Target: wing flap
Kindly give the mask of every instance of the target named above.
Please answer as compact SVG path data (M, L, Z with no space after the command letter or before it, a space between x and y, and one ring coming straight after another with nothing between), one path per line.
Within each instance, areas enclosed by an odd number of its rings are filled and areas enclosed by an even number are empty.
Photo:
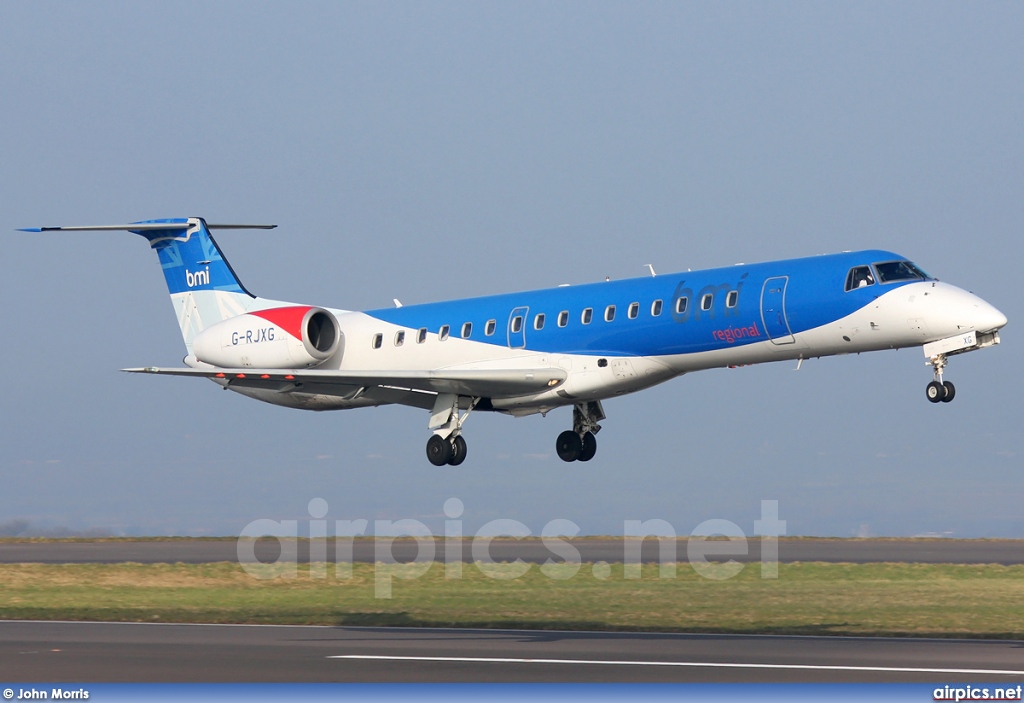
M222 381L226 380L227 384L289 392L314 386L321 392L345 396L357 391L376 387L477 397L513 397L538 393L554 388L565 382L568 373L562 368L528 369L405 371L389 370L356 371L259 369L237 368L233 369L219 368L206 369L143 367L122 370L131 373L199 377Z

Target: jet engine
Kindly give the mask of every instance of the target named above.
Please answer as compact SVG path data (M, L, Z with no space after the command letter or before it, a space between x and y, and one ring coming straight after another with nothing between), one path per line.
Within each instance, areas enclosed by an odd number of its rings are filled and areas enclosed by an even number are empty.
M306 306L290 306L256 311L227 319L210 327L197 335L193 343L193 354L201 362L221 367L237 368L241 367L275 369L312 367L343 351L343 337L336 316L322 308Z

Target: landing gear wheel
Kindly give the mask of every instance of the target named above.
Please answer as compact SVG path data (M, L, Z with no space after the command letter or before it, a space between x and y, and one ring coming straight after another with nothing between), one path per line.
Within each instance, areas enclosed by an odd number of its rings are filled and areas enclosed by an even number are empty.
M458 466L465 460L467 452L467 444L463 437L460 435L455 437L451 443L452 449L452 454L447 463L452 466Z
M590 460L596 455L597 447L596 438L593 433L588 432L583 435L581 451L578 456L578 461L585 462Z
M436 466L442 466L449 463L453 454L453 446L448 440L437 435L431 436L426 445L426 453L429 461Z
M945 386L937 381L933 381L928 384L926 388L926 394L929 401L933 403L937 403L942 401L946 394Z
M573 462L580 458L581 453L583 449L583 443L578 433L572 430L568 430L561 433L556 440L556 450L560 459L566 462Z
M954 399L956 391L954 385L950 382L947 381L942 384L944 388L945 393L942 399L942 402L950 402Z

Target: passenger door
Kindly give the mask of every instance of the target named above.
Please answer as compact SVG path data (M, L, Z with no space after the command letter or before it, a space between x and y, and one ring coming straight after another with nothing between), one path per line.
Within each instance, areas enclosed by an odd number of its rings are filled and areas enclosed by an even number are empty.
M785 310L785 296L788 283L788 276L768 278L765 282L762 289L761 302L762 320L766 333L773 343L777 345L791 344L795 342L795 338L791 332Z

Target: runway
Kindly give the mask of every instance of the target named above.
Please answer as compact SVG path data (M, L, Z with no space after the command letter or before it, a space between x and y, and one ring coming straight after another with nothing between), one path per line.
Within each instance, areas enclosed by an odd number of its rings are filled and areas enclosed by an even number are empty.
M274 562L281 553L282 546L274 539L239 545L234 539L202 540L173 541L139 540L47 542L0 541L0 563L112 563L127 562L152 563L202 563L238 561L241 552L243 561ZM1024 540L884 539L784 539L779 539L779 559L783 562L806 562L811 561L852 563L895 562L1024 565ZM418 547L412 539L383 539L361 538L351 541L351 561L367 563L382 561L389 552L396 561L407 562L416 558ZM501 562L519 559L531 563L542 563L555 556L540 540L495 539L489 544L490 559ZM636 540L586 538L571 540L582 562L623 562L629 545L636 545ZM323 551L329 561L348 560L349 540L328 540ZM761 560L761 544L756 538L747 541L747 553L719 558L748 562ZM661 547L656 539L648 538L640 545L642 562L658 562ZM687 560L687 544L684 539L669 543L671 548L664 561ZM309 562L310 546L309 540L298 540L295 546L299 564ZM462 540L462 561L474 562L471 540ZM443 558L445 546L441 538L434 543L437 559Z
M1024 682L1024 642L1004 641L662 634L441 629L0 621L0 678L10 681L162 682L975 682ZM282 552L277 540L243 543L227 540L0 542L0 563L175 563L205 563L254 559L273 562ZM1024 564L1024 540L924 540L782 539L779 544L780 561L966 563ZM416 558L416 541L359 539L351 545L351 558L360 562L375 562L388 550L398 562ZM554 556L541 541L503 539L489 544L492 560L540 563ZM572 540L583 562L622 562L629 541L593 538ZM329 541L324 551L330 560L348 557L348 543ZM642 561L659 560L659 541L649 538L642 543ZM747 554L728 557L747 562L760 560L760 542L749 540ZM679 562L687 559L687 543L683 540L670 543ZM301 539L296 546L299 562L309 561L310 543ZM473 561L472 545L468 539L462 545L463 560ZM443 540L436 541L436 558L444 558Z
M1024 681L1024 641L992 641L694 635L487 630L41 622L0 621L0 678L6 681L73 682L563 682L991 682L1007 685Z

